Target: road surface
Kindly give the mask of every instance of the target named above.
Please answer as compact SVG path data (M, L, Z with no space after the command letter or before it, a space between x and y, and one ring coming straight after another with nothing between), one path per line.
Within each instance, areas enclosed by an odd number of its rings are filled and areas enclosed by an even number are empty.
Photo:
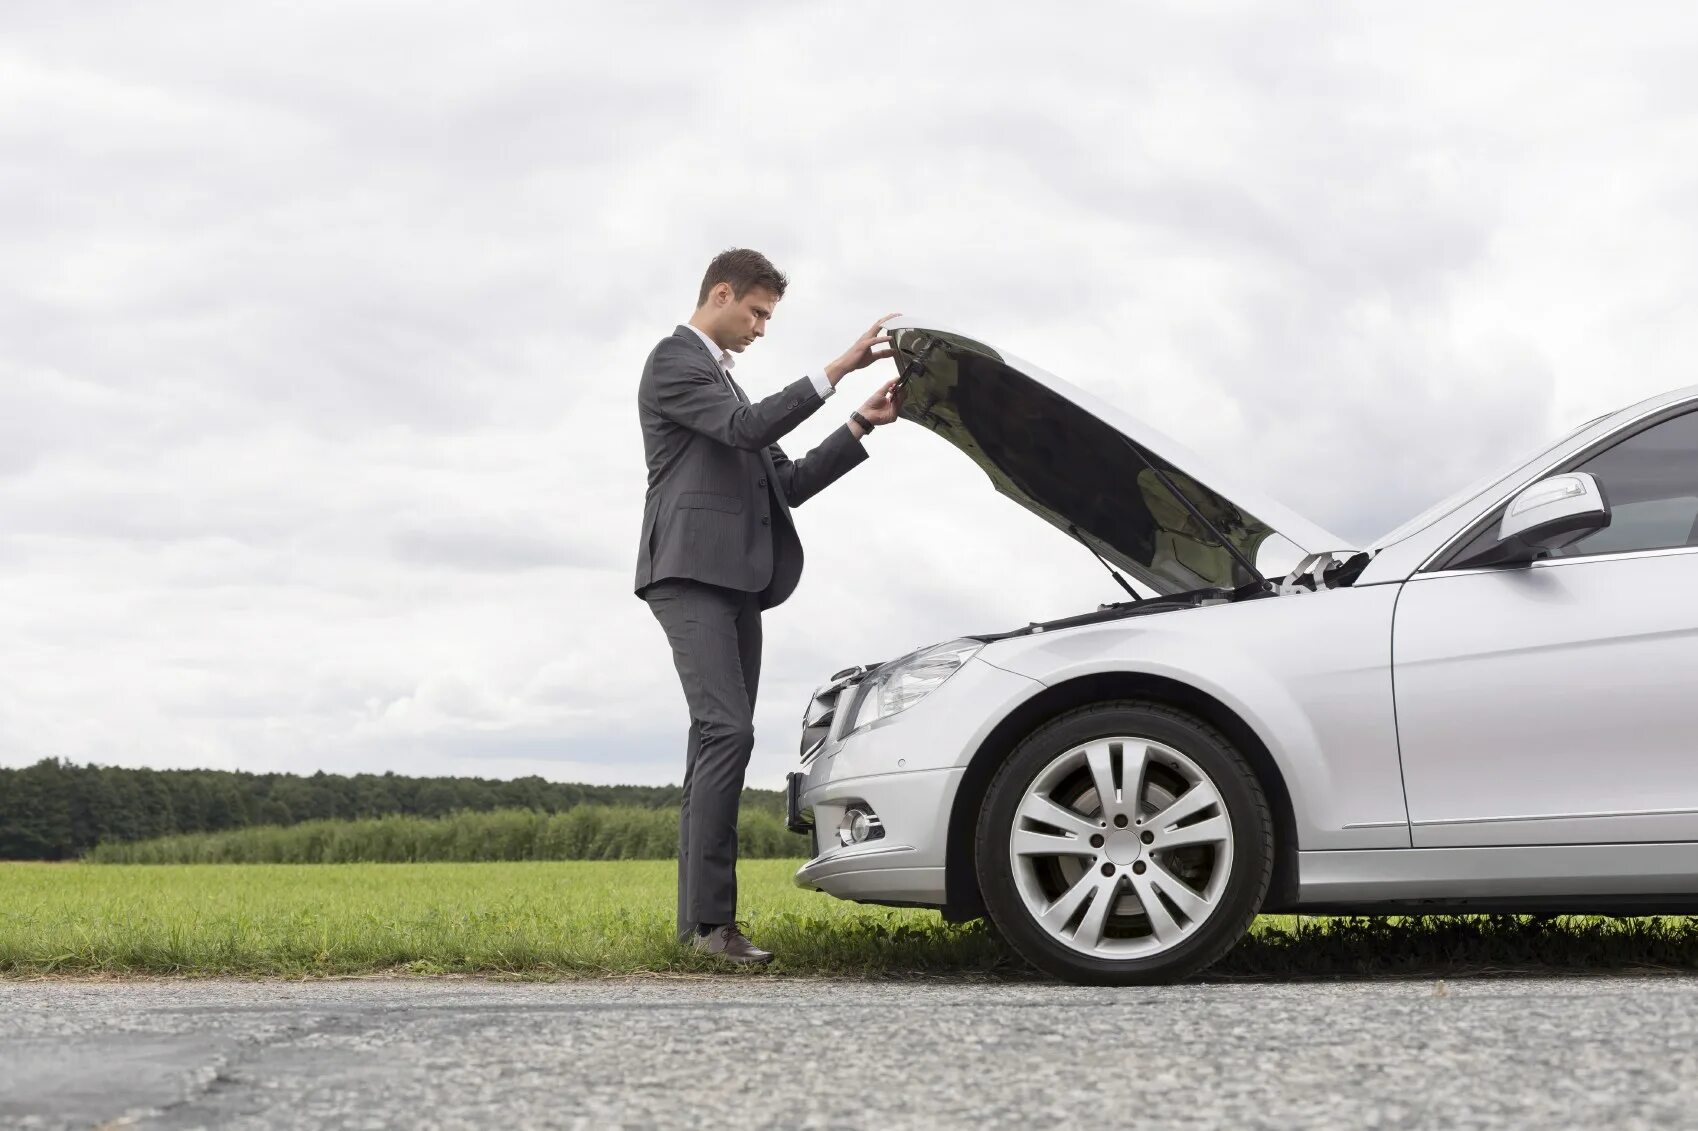
M1698 978L1673 976L1205 985L1111 991L1036 983L844 982L733 975L724 977L534 984L430 980L295 982L0 982L0 1127L272 1128L485 1127L1269 1127L1650 1126L1698 1124Z

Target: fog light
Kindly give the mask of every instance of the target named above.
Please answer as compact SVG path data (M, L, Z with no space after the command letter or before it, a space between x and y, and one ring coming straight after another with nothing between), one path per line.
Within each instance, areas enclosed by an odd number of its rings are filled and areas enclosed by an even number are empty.
M855 845L882 838L884 834L880 818L864 806L851 806L845 811L837 829L837 833L840 844L845 847Z

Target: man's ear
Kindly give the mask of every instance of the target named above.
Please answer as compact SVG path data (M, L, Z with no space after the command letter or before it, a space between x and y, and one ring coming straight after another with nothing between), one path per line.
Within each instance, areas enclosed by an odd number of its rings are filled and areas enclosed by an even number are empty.
M711 296L715 306L722 307L731 302L733 297L731 284L722 281L713 287Z

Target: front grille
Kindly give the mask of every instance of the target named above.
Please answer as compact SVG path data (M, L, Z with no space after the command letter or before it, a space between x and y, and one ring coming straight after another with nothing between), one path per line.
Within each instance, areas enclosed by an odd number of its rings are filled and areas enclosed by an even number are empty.
M854 698L845 694L861 681L877 665L859 665L834 674L830 682L817 689L811 698L804 713L799 753L805 763L824 743L831 733L840 706L846 706Z
M816 695L811 701L803 723L800 745L800 755L804 760L824 741L829 734L836 715L836 703L841 691L825 695Z
M813 822L811 816L805 813L800 802L805 776L802 772L793 772L787 775L786 788L786 826L791 832L809 835L811 844L817 845L817 838L814 834ZM811 855L818 856L817 846Z

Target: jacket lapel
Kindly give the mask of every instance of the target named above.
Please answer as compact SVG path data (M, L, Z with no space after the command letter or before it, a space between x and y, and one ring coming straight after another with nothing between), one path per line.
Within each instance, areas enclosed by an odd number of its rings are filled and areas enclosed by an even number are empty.
M731 387L738 397L742 404L749 406L751 402L747 396L734 379L727 372L726 378Z
M767 469L768 481L772 488L775 497L783 508L788 509L788 503L783 493L769 447L763 447L760 451L760 456ZM748 397L730 374L726 373L726 379L742 403L747 407L750 403Z
M692 328L681 324L676 328L675 335L691 340L709 359L722 374L742 404L748 407L751 402L741 388L728 372L720 368L719 363L697 333ZM783 508L788 511L788 502L785 498L768 448L764 447L760 450L760 457L767 470L767 478L775 497Z
M751 403L736 383L730 376L729 372L721 366L719 358L714 355L700 335L688 326L680 325L674 335L691 340L707 356L714 367L729 383L743 404L747 406Z

